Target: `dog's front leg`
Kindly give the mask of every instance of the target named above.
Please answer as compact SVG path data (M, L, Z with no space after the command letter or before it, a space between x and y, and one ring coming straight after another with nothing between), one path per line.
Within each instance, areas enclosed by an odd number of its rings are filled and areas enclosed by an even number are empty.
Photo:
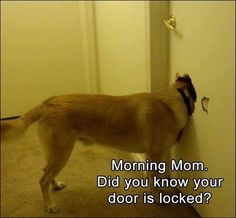
M161 192L167 194L172 195L172 194L177 191L170 187L157 187L157 184L159 183L155 183L155 180L158 179L170 179L170 173L169 156L169 152L167 149L166 151L158 152L151 152L148 154L148 158L153 162L160 163L165 163L161 165L162 167L157 171L148 171L148 176L150 183L150 187L152 194L156 200L157 199L158 199Z

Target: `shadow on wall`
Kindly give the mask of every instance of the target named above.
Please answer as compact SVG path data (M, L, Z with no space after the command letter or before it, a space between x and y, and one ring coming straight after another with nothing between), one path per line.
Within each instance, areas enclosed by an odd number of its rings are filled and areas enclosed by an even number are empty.
M194 158L194 160L199 160L201 159L200 154L200 149L198 144L196 128L195 127L194 119L190 119L190 120L185 129L179 143L174 147L175 155L175 157L187 157L188 162L189 161L193 161L193 156Z
M190 119L190 120L185 129L181 139L180 138L180 142L177 145L172 148L171 153L171 158L177 160L182 159L184 162L187 161L189 162L196 161L196 162L201 161L200 148L199 146L197 133L195 125L194 119ZM204 171L193 171L189 170L191 171L179 171L173 172L171 173L171 177L178 178L197 178L195 177L202 178L204 175Z

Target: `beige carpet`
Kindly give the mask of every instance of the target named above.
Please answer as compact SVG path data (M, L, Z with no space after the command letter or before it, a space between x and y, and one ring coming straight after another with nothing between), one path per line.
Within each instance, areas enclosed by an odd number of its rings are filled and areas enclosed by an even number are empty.
M167 205L161 206L144 204L139 200L138 204L126 205L111 205L107 203L107 196L115 191L119 193L141 194L147 190L140 188L134 188L125 192L122 188L110 189L109 188L99 189L96 186L96 175L110 175L114 176L119 175L122 179L125 177L141 177L144 175L140 172L112 172L110 169L110 159L117 159L132 160L129 154L120 152L97 146L84 146L77 144L68 163L59 175L59 179L65 182L67 186L64 190L52 193L55 199L57 204L60 208L60 212L56 214L49 214L44 211L43 203L38 181L42 174L42 169L44 166L44 161L43 152L36 134L36 129L33 125L19 142L1 143L1 217L96 217L199 217L190 205Z

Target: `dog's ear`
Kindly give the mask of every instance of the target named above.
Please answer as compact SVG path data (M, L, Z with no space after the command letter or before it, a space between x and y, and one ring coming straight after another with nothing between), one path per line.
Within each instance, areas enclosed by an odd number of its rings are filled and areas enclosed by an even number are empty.
M177 81L178 80L180 76L178 72L177 71L175 80Z
M186 73L182 76L186 78L186 79L190 79L190 78L189 74L186 74Z

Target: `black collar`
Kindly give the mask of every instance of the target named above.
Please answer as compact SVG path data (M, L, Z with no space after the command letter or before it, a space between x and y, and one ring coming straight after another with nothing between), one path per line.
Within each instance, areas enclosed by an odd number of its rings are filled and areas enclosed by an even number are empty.
M177 89L183 98L184 101L187 108L188 114L190 117L192 115L191 104L190 105L190 100L186 95L183 89Z

